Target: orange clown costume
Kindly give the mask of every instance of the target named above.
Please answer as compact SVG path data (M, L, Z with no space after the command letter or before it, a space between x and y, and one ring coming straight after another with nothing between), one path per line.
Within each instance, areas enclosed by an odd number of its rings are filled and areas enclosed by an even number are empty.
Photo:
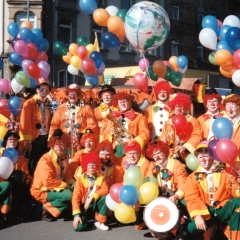
M0 214L7 214L9 210L10 199L11 189L11 185L10 183L6 181L0 176Z

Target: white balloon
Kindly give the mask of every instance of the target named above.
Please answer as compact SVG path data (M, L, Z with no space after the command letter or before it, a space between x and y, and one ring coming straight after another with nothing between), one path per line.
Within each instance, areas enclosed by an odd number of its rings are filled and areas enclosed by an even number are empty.
M240 69L238 70L237 70L233 73L232 78L233 83L237 86L240 87Z
M223 22L223 25L228 25L232 27L236 27L240 28L240 21L238 17L234 15L230 15L226 17Z
M78 75L78 69L71 65L70 66L69 64L67 69L70 74L74 75Z
M202 45L207 48L214 50L216 49L217 41L217 37L216 33L211 29L209 28L205 28L203 29L202 29L199 35L199 40Z
M4 179L8 179L11 174L13 171L13 166L14 168L12 160L7 157L1 157L0 160L0 177L2 177Z
M116 207L118 204L118 203L113 200L110 195L111 194L107 194L106 198L105 202L106 200L106 204L109 209L113 211L114 211Z
M183 74L185 73L188 67L187 65L185 68L181 68L179 67L178 71Z
M117 7L113 6L109 6L105 9L110 15L111 16L116 16L116 15L119 10Z
M20 92L22 90L23 86L24 85L19 84L14 77L11 82L11 86L13 91L16 93Z

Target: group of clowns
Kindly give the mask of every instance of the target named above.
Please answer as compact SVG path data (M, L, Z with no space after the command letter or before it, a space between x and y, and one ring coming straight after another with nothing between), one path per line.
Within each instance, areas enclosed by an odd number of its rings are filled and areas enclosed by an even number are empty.
M0 154L4 149L15 148L19 154L19 159L13 170L25 172L24 185L29 187L32 198L42 204L42 220L50 222L56 220L62 213L71 209L73 217L73 227L75 231L81 231L87 228L89 218L94 214L94 224L97 229L104 230L109 230L108 222L113 219L113 212L107 207L106 197L113 185L117 183L123 183L123 177L126 170L132 167L138 167L144 177L151 176L155 177L159 190L159 196L164 196L174 203L181 203L188 213L187 229L192 239L202 240L212 218L216 219L223 224L223 228L227 237L236 240L240 238L240 185L239 181L240 171L239 160L234 167L216 160L209 154L208 141L214 138L212 126L217 117L225 117L232 122L234 131L231 140L240 148L240 96L232 94L224 98L213 89L208 90L203 97L206 113L195 119L190 113L192 103L189 95L181 93L172 94L172 89L167 81L159 81L152 90L157 101L143 112L132 108L133 102L130 94L122 91L117 92L111 85L102 85L98 96L101 100L100 106L93 108L83 101L81 89L77 84L72 84L66 87L66 92L67 101L59 105L55 111L51 111L51 99L50 95L51 87L48 81L41 78L38 82L35 95L24 102L19 118L19 128L10 127L3 140ZM0 212L3 217L8 213L10 205L11 185L9 180L0 178ZM146 227L143 217L143 211L144 207L139 202L134 207L136 214L135 230L139 230ZM190 154L194 154L199 162L198 168L191 172L186 166L186 157ZM182 116L187 123L181 131L174 127L174 116Z

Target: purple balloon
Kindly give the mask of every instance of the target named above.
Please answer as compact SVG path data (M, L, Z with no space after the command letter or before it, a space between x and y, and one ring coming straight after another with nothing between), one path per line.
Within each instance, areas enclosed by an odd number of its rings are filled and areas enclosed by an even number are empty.
M105 66L104 62L101 62L101 64L99 68L97 69L97 73L98 75L102 75L105 70Z
M50 65L45 61L40 61L38 64L38 66L40 70L40 76L45 79L48 79L48 76L50 72Z
M33 63L33 61L29 59L26 59L22 61L22 66L23 70L27 72L27 68L30 63Z
M222 162L222 160L217 156L216 151L216 146L219 141L219 139L214 139L210 141L209 140L208 147L208 151L210 156L215 160L219 162Z

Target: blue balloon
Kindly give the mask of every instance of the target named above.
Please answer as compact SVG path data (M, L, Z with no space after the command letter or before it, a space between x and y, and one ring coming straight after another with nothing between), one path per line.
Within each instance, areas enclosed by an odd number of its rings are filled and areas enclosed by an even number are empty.
M234 44L236 39L240 38L240 28L236 27L231 27L231 29L230 27L226 33L225 38L225 39L229 46L232 47L233 47Z
M231 29L231 26L227 25L223 25L220 30L219 33L219 37L221 41L225 41L225 37L226 33L227 32L230 27Z
M94 75L86 75L87 82L93 86L94 87L98 85L98 75L92 76Z
M28 28L25 27L21 29L19 33L20 34L20 38L27 43L31 43L32 41L32 35L33 35L31 30Z
M97 5L96 0L80 0L79 3L79 5L83 12L90 14L94 14L92 13L98 8Z
M132 185L126 185L122 187L119 193L119 197L122 202L127 205L132 206L136 204L138 202L139 198L139 193L137 189L137 188Z
M44 51L42 52L46 52L47 51L49 47L49 43L47 39L43 38L43 40L42 38L38 47L38 51L40 52Z
M22 103L21 99L19 97L15 96L11 97L8 101L8 107L10 111L13 115L15 117L19 114L22 109L23 104Z
M4 60L0 59L0 71L3 67L3 61Z
M178 57L177 60L177 64L180 68L184 69L188 64L188 60L186 56L182 55Z
M17 150L14 148L8 148L4 150L2 154L2 156L8 157L13 163L14 166L18 161L18 157L19 158Z
M9 24L7 28L9 34L14 38L18 35L19 31L19 27L17 23L13 22Z
M93 51L92 53L91 51L90 57L89 55L90 59L92 59L94 61L96 68L99 68L101 65L102 61L102 57L101 53L97 51Z
M35 44L35 45L38 49L41 43L41 41L42 39L38 37L35 33L32 33L32 43Z
M234 50L230 47L226 41L221 41L217 43L216 49L217 51L223 49L228 50L232 55L234 52Z
M202 20L202 28L209 28L213 30L218 36L218 23L217 18L211 15L209 15L205 16Z
M107 33L103 33L102 36L102 40L103 44L110 48L112 48L119 47L120 43L119 39L117 35L110 32L105 32Z
M31 84L30 88L33 88L31 89L36 88L37 82L34 78L30 77L29 76L30 82L30 86Z
M240 50L240 38L236 39L233 45L233 48L236 52L239 48Z
M40 39L44 38L43 37L43 34L41 29L37 28L33 28L35 29L32 29L32 32Z
M224 117L219 117L214 121L212 125L212 129L213 133L217 139L221 139L226 138L231 139L233 132L233 127L232 122L228 119Z
M10 62L11 62L16 65L20 65L21 67L23 59L22 56L15 52L11 52L9 55L9 58Z

